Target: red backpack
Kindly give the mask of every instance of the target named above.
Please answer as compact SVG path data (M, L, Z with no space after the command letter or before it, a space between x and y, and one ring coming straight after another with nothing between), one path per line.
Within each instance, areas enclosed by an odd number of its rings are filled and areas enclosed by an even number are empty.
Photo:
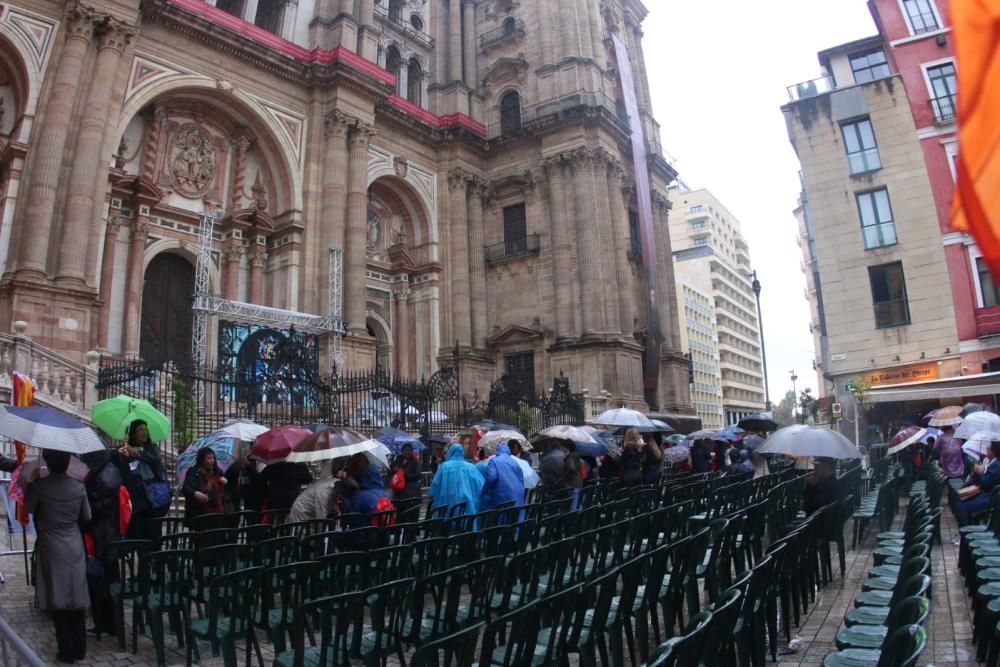
M380 516L378 516L378 513L388 511L394 511L395 507L388 497L383 495L383 496L379 498L375 505L374 510L376 514L372 520L372 525L376 527L383 527L395 525L396 521L395 516L390 516L387 520Z

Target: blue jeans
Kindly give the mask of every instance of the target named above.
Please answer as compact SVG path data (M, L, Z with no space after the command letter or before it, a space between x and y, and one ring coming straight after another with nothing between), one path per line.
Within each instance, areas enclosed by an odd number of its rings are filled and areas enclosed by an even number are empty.
M956 494L953 506L953 510L960 527L968 525L972 522L972 515L977 512L987 509L990 505L990 493L986 492L982 492L978 495L965 501L958 500Z

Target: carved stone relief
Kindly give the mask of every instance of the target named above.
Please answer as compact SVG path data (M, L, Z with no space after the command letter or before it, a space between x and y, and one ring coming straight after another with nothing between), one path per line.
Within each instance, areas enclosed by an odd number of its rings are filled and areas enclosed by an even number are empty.
M216 150L210 137L199 125L189 124L178 129L173 144L169 166L172 182L178 193L190 198L197 198L206 194L215 176L217 164Z

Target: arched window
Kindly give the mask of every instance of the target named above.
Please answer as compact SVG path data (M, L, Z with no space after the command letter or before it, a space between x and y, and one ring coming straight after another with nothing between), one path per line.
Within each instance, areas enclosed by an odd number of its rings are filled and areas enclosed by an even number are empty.
M520 129L521 125L521 110L520 97L518 91L510 91L503 96L500 101L500 112L501 134L511 132Z
M423 22L421 18L418 14L411 14L410 21L411 25L415 30L419 32L423 32Z
M396 23L401 23L401 13L403 5L403 0L389 0L388 12L388 16L390 20Z
M515 33L516 29L516 22L514 18L508 17L503 21L502 26L502 33L504 37L510 37Z
M415 57L410 59L408 66L407 75L407 89L406 96L407 100L416 105L421 106L421 101L422 81L423 75L421 66Z
M400 94L402 62L401 56L397 48L393 46L388 46L386 53L386 60L385 67L387 71L395 77L396 83L396 93Z

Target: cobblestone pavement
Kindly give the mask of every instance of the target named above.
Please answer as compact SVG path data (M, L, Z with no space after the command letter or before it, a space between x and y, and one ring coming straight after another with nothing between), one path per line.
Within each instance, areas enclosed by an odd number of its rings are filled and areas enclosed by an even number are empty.
M933 607L928 621L929 645L918 664L939 667L978 667L972 644L971 614L957 565L958 549L951 544L957 533L957 525L947 508L942 516L942 542L933 548ZM876 530L872 530L861 548L847 553L847 576L842 580L838 578L820 594L799 628L792 631L803 640L800 648L795 654L779 655L778 667L803 667L821 665L823 657L835 650L834 637L868 569L873 565L871 555ZM25 585L21 556L4 556L0 561L7 583L0 587L0 614L47 663L56 665L53 623L45 614L34 609L32 589ZM87 659L76 664L86 667L115 667L120 665L153 666L155 662L153 645L148 636L140 635L137 654L119 651L115 637L104 637L99 641L89 634ZM167 665L185 665L185 654L168 634L166 656ZM262 634L259 638L266 667L272 665L273 653ZM221 658L210 658L208 645L201 645L203 659L201 665L222 665ZM896 523L900 524L906 507L901 507ZM834 554L835 575L839 575L839 565ZM242 643L239 661L243 665ZM389 665L396 667L397 661L391 660Z

